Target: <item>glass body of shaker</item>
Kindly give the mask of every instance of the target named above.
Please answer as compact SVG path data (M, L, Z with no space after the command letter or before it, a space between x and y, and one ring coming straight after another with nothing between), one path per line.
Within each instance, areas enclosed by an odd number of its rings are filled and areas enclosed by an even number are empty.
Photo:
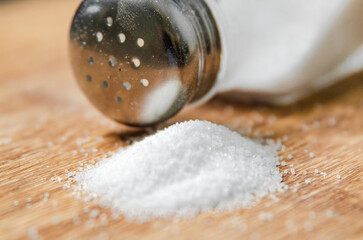
M320 89L330 85L348 75L363 69L363 2L359 0L315 0L308 3L304 0L296 0L292 1L284 0L205 0L212 11L219 29L222 45L222 58L219 76L213 92L240 92L242 97L249 97L279 104L287 104Z

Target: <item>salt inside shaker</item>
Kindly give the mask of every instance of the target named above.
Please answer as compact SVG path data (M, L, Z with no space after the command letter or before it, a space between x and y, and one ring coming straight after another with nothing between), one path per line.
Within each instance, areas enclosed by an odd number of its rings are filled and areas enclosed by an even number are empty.
M77 11L72 24L70 38L70 54L75 75L79 85L91 102L103 113L119 122L134 126L147 126L164 121L176 114L187 104L200 104L219 92L239 91L239 95L257 98L277 103L289 103L315 90L328 85L345 75L361 69L363 64L363 50L359 51L363 41L363 7L361 1L349 0L316 0L308 4L303 0L288 1L284 0L153 0L84 0Z

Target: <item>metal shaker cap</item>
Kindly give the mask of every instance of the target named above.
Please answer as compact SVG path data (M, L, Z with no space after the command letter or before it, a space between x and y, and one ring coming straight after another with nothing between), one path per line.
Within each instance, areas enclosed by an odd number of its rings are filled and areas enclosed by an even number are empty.
M186 104L200 99L212 88L219 70L221 49L219 34L211 12L203 0L109 0L105 1L95 0L84 0L77 11L72 24L70 36L70 55L73 68L78 84L91 102L104 114L124 124L135 126L148 126L167 120L178 112Z

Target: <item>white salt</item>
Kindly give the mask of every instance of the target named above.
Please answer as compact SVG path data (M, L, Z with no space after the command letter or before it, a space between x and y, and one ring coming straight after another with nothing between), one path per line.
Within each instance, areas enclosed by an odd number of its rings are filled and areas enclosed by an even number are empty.
M309 178L305 180L306 185L307 184L309 184L313 181Z
M337 120L334 118L330 118L329 121L329 126L335 126L337 124Z
M27 233L28 237L32 240L34 239L38 239L39 237L37 228L33 227L32 227L28 229Z
M278 168L278 146L264 146L224 127L205 121L190 121L174 125L126 148L117 152L110 157L97 164L95 168L77 174L75 179L79 185L79 190L84 191L89 194L95 194L110 207L123 215L129 220L148 221L155 218L164 218L172 216L185 217L192 217L198 213L213 210L230 210L240 207L250 207L254 202L255 197L264 197L279 190L283 187L282 178Z

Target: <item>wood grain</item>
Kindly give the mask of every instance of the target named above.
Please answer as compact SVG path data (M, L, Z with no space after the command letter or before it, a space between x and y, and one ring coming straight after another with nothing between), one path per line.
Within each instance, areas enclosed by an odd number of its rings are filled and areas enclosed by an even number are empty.
M297 175L287 174L282 179L291 187L286 193L263 199L255 207L227 213L203 214L192 220L160 220L144 224L131 223L123 220L113 220L109 209L101 209L102 217L90 221L88 210L99 208L91 203L84 203L75 199L71 190L62 190L66 178L64 170L75 171L80 163L85 163L149 134L150 130L134 129L119 125L107 119L95 110L85 99L73 80L67 57L67 38L69 25L74 11L79 2L74 0L29 0L0 3L0 142L0 239L25 239L37 235L42 239L238 239L356 239L363 238L363 84L363 74L353 76L342 83L293 106L280 108L259 104L245 104L227 101L220 97L197 109L187 109L166 124L189 119L204 119L227 126L248 135L258 134L276 139L282 139L287 151L281 153L288 165L281 168L281 172L295 168ZM328 173L326 177L315 173L315 169ZM61 182L49 180L55 176L61 178ZM44 193L50 193L49 199L44 201ZM97 153L88 152L93 148L99 149ZM309 184L305 183L306 178L313 181ZM316 157L309 157L311 151ZM292 159L286 158L291 153Z

